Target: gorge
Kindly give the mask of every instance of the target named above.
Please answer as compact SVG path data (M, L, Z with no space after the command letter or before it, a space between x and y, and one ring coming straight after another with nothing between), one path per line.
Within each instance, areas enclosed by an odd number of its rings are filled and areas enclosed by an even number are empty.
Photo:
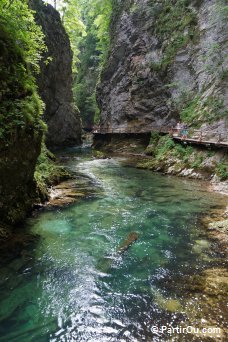
M20 0L2 0L0 4L0 251L0 341L171 341L225 341L227 337L226 319L227 283L228 172L227 55L227 7L224 0L73 0L64 1ZM183 332L167 332L169 327L196 326L200 331ZM161 332L160 326L168 327Z

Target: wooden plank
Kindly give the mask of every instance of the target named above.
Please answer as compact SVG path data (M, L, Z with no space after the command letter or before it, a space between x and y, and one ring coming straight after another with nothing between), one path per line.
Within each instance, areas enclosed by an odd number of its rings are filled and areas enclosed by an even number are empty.
M200 136L198 138L198 136L194 138L187 138L183 139L183 137L179 136L175 136L175 129L163 127L161 126L158 130L158 126L156 127L149 127L151 128L136 131L134 128L126 130L126 127L117 129L106 129L108 130L96 128L93 132L94 135L99 134L105 135L106 134L137 134L146 133L157 132L165 134L170 134L170 135L174 140L201 145L214 145L220 147L228 147L228 141L222 141L222 138L220 133L219 138L216 142L216 140L203 140L207 138L202 135L206 133L200 130L195 130L191 133L197 135L198 132L200 132Z

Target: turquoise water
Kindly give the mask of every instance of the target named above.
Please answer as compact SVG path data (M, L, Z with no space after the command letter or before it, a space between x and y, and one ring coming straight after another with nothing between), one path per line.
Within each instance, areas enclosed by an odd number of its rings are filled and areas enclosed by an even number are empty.
M91 188L91 195L68 207L53 210L47 209L27 220L25 230L41 236L35 246L27 248L21 257L15 259L8 265L1 268L0 299L0 331L1 341L130 341L157 341L158 336L151 333L151 326L179 321L186 318L179 304L182 300L178 293L165 292L161 287L162 279L173 278L199 270L207 262L206 254L196 251L196 241L205 238L197 222L199 215L220 204L219 197L209 195L199 183L160 175L126 166L121 159L93 160L90 154L72 150L64 154L66 165L75 173L75 177L80 177L85 180L83 187ZM137 232L139 237L124 254L117 253L118 248L131 232ZM165 305L169 299L174 300L176 306L173 311Z

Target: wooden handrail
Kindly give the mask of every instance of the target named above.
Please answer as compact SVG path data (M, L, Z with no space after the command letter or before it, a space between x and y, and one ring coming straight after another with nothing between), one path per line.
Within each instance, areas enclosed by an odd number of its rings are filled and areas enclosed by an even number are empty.
M96 125L92 131L93 134L111 134L109 133L121 134L136 133L134 134L145 133L150 133L154 131L156 132L168 134L174 136L175 134L182 135L181 133L182 129L178 129L174 127L164 126L152 125L154 126L149 126L146 128L141 128L141 129L134 127L126 127L125 125L121 125L115 128L111 127L112 128L106 127L96 127ZM186 130L188 131L187 137L190 138L191 136L198 135L198 138L199 142L203 142L203 136L206 135L213 133L213 135L218 134L218 139L217 141L218 143L223 141L228 140L228 134L226 133L222 133L218 131L214 131L214 132L208 130L196 129L192 130L191 128Z

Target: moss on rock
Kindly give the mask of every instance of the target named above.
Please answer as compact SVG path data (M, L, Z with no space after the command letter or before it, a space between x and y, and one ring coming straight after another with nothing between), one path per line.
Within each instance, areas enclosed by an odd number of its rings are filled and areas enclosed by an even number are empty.
M56 157L49 151L44 143L42 145L41 153L38 159L34 176L36 181L38 197L38 200L44 201L48 199L48 187L52 185L56 184L71 177L68 171L64 167L60 166L56 160Z

